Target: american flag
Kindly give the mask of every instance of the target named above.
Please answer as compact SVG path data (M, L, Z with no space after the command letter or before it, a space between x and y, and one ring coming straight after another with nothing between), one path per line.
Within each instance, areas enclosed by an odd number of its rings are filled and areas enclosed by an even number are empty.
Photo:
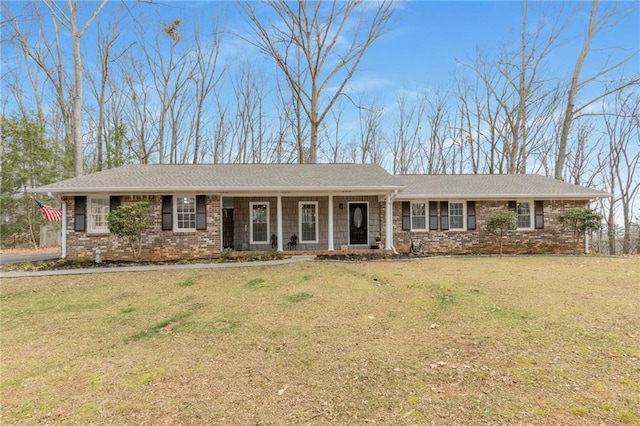
M35 200L38 205L40 208L47 221L61 221L62 215L62 213L60 209L58 209L45 205L39 201Z

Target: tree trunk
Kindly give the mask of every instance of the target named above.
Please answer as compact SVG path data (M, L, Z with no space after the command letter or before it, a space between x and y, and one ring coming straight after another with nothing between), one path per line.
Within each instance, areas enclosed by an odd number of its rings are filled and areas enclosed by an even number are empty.
M575 109L575 98L579 90L579 80L583 65L590 49L590 44L594 33L596 22L596 17L599 5L599 0L592 1L589 23L583 44L572 73L571 81L567 96L560 137L556 158L554 176L558 180L563 180L567 151L568 139L571 125L574 119Z

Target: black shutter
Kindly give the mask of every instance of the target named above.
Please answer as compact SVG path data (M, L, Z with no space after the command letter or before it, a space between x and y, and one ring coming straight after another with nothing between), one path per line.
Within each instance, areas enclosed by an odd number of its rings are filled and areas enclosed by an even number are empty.
M437 202L429 202L429 230L437 230L438 228L438 217Z
M510 210L514 212L517 212L517 202L515 201L509 201L508 204L509 211Z
M440 202L440 229L443 230L448 230L449 228L448 202L447 201L444 201Z
M172 212L173 208L172 203L172 196L162 196L162 230L173 230L172 219Z
M110 196L110 211L113 211L117 209L121 204L121 196Z
M544 213L543 202L542 200L538 200L536 201L535 202L535 229L544 229Z
M74 230L77 232L86 232L86 209L87 203L86 196L76 196L74 203Z
M409 202L402 202L402 230L411 230L411 203Z
M206 195L196 195L196 230L207 230L206 217Z
M467 230L475 230L476 228L476 202L474 201L467 201Z

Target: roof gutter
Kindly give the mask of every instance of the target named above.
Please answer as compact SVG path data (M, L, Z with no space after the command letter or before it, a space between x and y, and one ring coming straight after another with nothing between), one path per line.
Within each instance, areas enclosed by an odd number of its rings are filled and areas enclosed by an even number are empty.
M75 187L49 187L33 188L27 189L27 192L45 194L52 192L61 195L83 193L133 193L156 194L165 194L169 192L196 192L219 193L263 193L267 192L290 193L297 193L340 192L347 193L367 191L370 192L384 192L392 190L399 190L404 188L404 186L389 185L385 186L312 186L271 186L267 187L231 186L223 187L217 186L213 187L209 186L205 187L191 186L164 186L160 188L148 187Z
M512 193L504 194L421 194L401 194L400 199L409 201L412 200L423 200L427 198L434 199L443 199L490 200L521 199L556 200L577 199L581 200L588 199L595 199L612 198L612 194L601 192L603 193L577 194L579 193L563 194L516 194Z

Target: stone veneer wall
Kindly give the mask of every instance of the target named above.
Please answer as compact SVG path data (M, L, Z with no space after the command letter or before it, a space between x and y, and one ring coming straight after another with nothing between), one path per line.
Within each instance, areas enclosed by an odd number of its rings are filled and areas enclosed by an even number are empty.
M158 195L135 196L122 196L121 200L122 204L132 203L142 201L148 202L150 207L150 226L143 234L143 245L140 260L154 261L187 258L206 258L220 252L221 243L220 236L220 198L216 195L210 195L206 196L207 212L207 229L203 231L185 232L162 231L161 218L162 197ZM74 231L74 197L64 197L67 207L67 257L72 259L81 258L94 258L96 248L100 247L103 260L129 260L134 259L129 245L115 235L108 233L91 233Z
M402 202L393 202L394 245L398 252L408 252L411 241L415 242L422 241L424 245L424 252L436 254L467 254L471 253L492 254L499 253L499 242L486 231L486 221L491 212L508 208L508 201L476 201L476 215L477 223L476 230L470 231L419 231L411 232L402 230ZM558 220L558 216L568 208L587 205L587 200L544 200L544 229L537 229L514 231L503 239L503 254L553 253L558 254L573 253L573 236L572 232L564 230ZM582 237L578 244L578 252L584 252L584 242ZM385 204L381 203L381 218L384 220ZM382 231L384 236L384 225Z

